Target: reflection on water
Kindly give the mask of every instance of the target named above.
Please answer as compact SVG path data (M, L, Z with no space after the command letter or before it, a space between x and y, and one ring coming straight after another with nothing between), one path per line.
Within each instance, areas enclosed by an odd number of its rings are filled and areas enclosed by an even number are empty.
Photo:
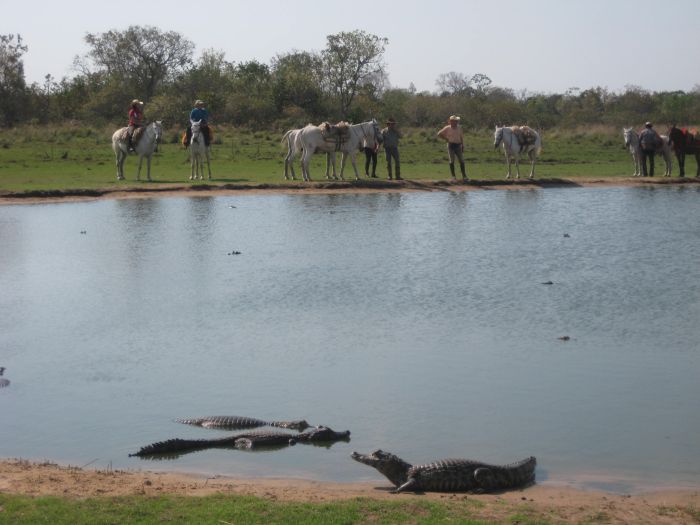
M699 486L700 456L697 377L700 370L700 278L699 190L684 187L327 195L288 195L147 199L0 207L0 365L12 370L12 384L0 391L0 409L11 423L0 427L1 455L124 468L149 466L128 454L149 443L170 438L209 439L230 435L220 430L181 427L172 419L220 414L275 419L300 419L352 431L352 441L327 448L295 446L260 455L222 449L202 451L159 463L158 467L236 475L294 476L344 481L379 478L349 458L350 451L389 450L414 463L452 456L504 464L532 454L538 458L538 479L597 487Z

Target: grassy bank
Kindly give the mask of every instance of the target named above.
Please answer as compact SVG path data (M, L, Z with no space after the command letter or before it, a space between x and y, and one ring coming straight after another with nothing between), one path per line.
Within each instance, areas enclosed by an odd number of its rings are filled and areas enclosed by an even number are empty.
M28 524L81 524L92 525L114 523L145 524L164 523L231 524L350 524L358 523L425 524L442 523L448 521L466 524L488 523L481 519L472 517L479 508L479 503L472 499L448 503L421 502L401 503L363 499L327 504L322 504L268 501L261 498L242 496L228 496L184 497L180 496L95 498L76 500L54 497L33 498L22 496L0 496L0 521L5 523ZM527 517L526 512L506 511L506 522L529 523L548 523L537 516Z
M66 125L61 127L37 127L27 126L0 131L0 191L88 189L140 185L135 179L137 160L132 156L126 161L126 181L117 181L111 144L112 128L92 129ZM575 131L545 131L543 135L543 152L537 164L537 177L548 178L604 177L627 177L633 172L631 158L623 148L621 131L610 128L597 128ZM283 161L286 150L280 142L282 131L252 132L222 127L216 129L216 139L212 149L213 182L221 184L239 184L279 183L283 181ZM404 177L410 179L445 179L449 177L445 144L435 137L436 129L405 129L400 149ZM165 131L163 143L152 161L152 177L155 185L188 183L190 169L187 153L179 144L180 129L173 128ZM505 165L502 153L494 151L492 132L466 133L465 148L468 174L472 179L499 180L505 176ZM311 170L315 180L321 180L326 169L323 156L316 154ZM380 151L377 175L385 177L385 162ZM346 178L352 179L352 166L346 166ZM365 157L358 155L361 173ZM523 166L524 176L529 172L527 166Z

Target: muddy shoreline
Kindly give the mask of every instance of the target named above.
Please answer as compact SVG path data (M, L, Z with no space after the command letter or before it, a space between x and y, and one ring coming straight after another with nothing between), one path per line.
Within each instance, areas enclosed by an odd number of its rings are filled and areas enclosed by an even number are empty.
M266 183L232 184L168 184L129 186L114 186L96 189L32 190L13 192L8 191L0 192L0 204L19 204L107 199L204 196L273 193L296 194L359 193L374 192L422 192L445 191L452 192L515 189L538 189L542 188L660 186L700 186L700 178L642 178L628 177L626 178L583 178L569 179L561 178L506 180L475 180L466 182L446 180L407 180L399 181L362 179L358 181L286 182L275 184Z

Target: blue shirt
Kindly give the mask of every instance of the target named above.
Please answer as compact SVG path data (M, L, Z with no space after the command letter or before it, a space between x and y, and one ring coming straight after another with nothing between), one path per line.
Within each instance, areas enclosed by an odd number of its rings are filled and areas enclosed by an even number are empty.
M208 113L206 109L202 108L194 108L190 114L190 120L195 122L201 120L203 124L207 124L208 118Z

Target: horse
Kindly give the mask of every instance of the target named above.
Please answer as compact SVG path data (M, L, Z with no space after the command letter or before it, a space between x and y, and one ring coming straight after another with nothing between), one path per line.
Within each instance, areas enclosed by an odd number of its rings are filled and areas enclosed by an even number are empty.
M679 177L685 177L685 158L686 154L694 154L697 165L696 179L700 177L700 138L697 133L690 133L686 128L681 129L677 128L674 123L668 131L668 136L676 155L679 166Z
M300 130L297 136L296 144L299 149L303 150L301 163L302 167L302 174L305 181L310 181L309 165L312 155L318 152L333 154L338 151L342 152L340 178L344 180L343 174L347 157L350 157L357 181L360 178L356 163L356 156L362 145L363 139L367 140L368 147L374 147L376 142L381 144L382 139L377 120L373 120L361 123L347 126L347 138L340 136L336 139L327 139L321 127L310 124ZM336 178L335 156L332 155L333 177Z
M162 121L156 121L146 125L141 137L135 147L135 152L139 157L139 162L136 180L140 180L140 174L144 156L147 160L147 175L148 181L152 180L150 175L151 163L151 157L158 147L158 144L162 135ZM123 127L115 131L112 137L112 147L116 157L117 175L117 180L124 180L124 164L125 160L128 155L128 148L127 127Z
M520 155L526 153L531 162L531 171L529 175L529 180L534 178L536 156L540 154L542 149L540 136L536 131L526 127L520 128L521 132L523 129L533 140L527 143L521 145L516 133L517 127L500 127L496 126L494 136L494 149L502 145L506 159L508 171L506 177L508 180L511 176L511 163L514 159L516 168L516 179L520 179L519 164Z
M286 142L287 146L287 154L285 157L285 163L284 176L285 180L289 180L289 176L291 173L291 180L296 180L294 166L293 164L296 156L302 153L302 147L299 141L298 142L299 135L303 128L293 129L286 131L281 140L282 145ZM326 178L330 180L329 170L331 163L331 158L334 168L335 166L335 152L326 154ZM334 179L336 177L334 172Z
M642 154L638 134L631 128L623 128L623 133L625 148L629 150L632 156L635 167L633 177L641 176L642 172ZM662 146L655 151L663 157L665 164L665 177L671 177L672 163L671 148L669 144L669 137L660 134L662 141Z
M191 129L192 133L189 147L190 149L191 171L190 180L203 179L204 167L205 160L208 172L208 179L211 180L210 153L210 149L206 144L204 134L201 129L201 119L197 121L190 121Z

